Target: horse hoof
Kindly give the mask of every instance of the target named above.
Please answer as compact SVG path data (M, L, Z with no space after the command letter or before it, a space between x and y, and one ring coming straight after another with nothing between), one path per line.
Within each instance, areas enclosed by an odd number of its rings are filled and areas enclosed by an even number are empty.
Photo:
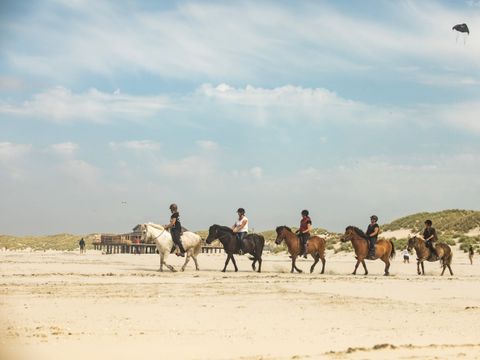
M181 268L181 271L184 272L185 270L185 268Z

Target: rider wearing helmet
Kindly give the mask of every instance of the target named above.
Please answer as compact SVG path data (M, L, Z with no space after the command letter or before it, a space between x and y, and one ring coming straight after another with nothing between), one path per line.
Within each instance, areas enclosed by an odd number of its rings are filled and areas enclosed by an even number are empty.
M243 240L246 235L247 235L248 231L248 219L245 215L245 209L243 208L238 208L237 212L238 216L238 220L236 221L232 227L232 231L235 233L239 250L239 254L242 255L245 251L244 252Z
M170 223L164 226L165 229L170 229L171 236L174 243L178 248L180 252L176 255L183 257L185 252L184 248L181 241L182 227L179 219L179 215L178 208L176 204L171 204L169 208L172 214L170 218Z
M378 223L377 225L378 218L376 215L372 215L370 218L371 221L367 228L366 234L369 240L369 253L368 257L370 258L374 258L375 256L375 246L380 229Z
M300 226L298 231L298 235L300 239L303 249L303 257L307 259L307 242L310 237L310 232L312 229L312 222L310 217L309 216L309 211L307 210L302 210L301 215L302 217L300 222Z

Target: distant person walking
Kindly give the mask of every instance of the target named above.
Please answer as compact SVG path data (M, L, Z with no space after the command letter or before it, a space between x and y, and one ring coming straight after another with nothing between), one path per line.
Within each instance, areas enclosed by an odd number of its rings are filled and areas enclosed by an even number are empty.
M85 252L85 248L86 242L85 244L84 238L81 238L79 242L80 252L80 254L84 254Z
M133 241L134 245L134 254L138 254L139 255L141 254L140 247L140 240L139 238L135 238Z
M371 221L367 228L366 234L369 239L369 253L368 257L371 258L375 258L375 244L376 244L380 229L378 223L377 225L378 218L376 215L372 215L370 218Z
M238 208L237 212L238 218L234 224L231 228L234 233L235 233L237 242L239 247L239 254L241 255L246 252L245 251L243 241L244 237L248 234L248 227L249 221L245 214L245 209L243 208Z
M310 217L309 216L309 211L307 210L302 210L301 213L302 218L301 218L300 222L300 226L298 231L298 235L300 239L302 245L303 255L304 258L307 258L307 242L310 237L310 233L312 230L312 221Z
M178 210L178 206L175 204L171 204L169 208L171 212L170 223L164 226L166 230L170 229L171 236L174 243L178 248L180 252L176 255L184 257L185 255L185 250L182 244L181 240L182 228L179 217L180 217Z
M423 234L424 239L428 248L430 249L432 254L436 257L438 257L438 255L435 248L435 244L434 244L438 239L437 234L435 228L432 227L432 221L430 220L426 220L425 223L425 228Z
M469 255L469 259L472 266L473 264L473 262L474 250L472 246L473 245L470 245L468 251Z
M409 253L407 249L408 248L405 248L402 253L403 257L404 263L409 263Z

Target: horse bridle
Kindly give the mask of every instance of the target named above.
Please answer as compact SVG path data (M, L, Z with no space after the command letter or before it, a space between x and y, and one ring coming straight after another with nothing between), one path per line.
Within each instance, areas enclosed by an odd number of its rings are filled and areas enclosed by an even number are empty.
M167 231L164 227L164 230L157 236L152 239L155 240L159 238L165 231Z

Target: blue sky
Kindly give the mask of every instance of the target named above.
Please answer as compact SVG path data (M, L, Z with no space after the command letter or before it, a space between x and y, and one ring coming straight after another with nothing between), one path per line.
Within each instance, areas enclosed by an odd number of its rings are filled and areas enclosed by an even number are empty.
M315 225L338 231L351 224L363 227L374 212L383 223L413 212L458 208L479 209L480 187L480 36L480 1L243 1L233 2L207 1L134 2L58 1L1 2L0 12L0 234L28 234L126 232L142 221L168 222L168 204L178 202L185 227L204 230L213 223L232 224L238 207L245 207L253 228L261 231L281 224L298 225L301 209L309 208ZM453 32L452 25L465 22L470 26L470 36Z

